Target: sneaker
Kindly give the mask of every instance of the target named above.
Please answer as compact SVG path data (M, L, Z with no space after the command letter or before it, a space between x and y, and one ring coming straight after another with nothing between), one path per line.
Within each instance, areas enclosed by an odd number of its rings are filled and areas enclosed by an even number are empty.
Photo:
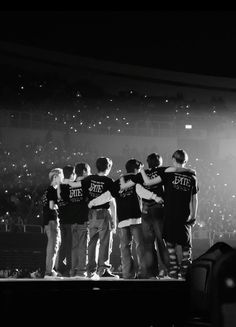
M14 269L14 271L13 269L8 277L9 278L19 278L20 272L20 270L16 269Z
M103 274L99 276L101 277L99 278L108 278L111 279L109 278L115 279L119 279L119 276L111 273L109 270L105 270Z
M175 273L169 273L168 276L170 279L178 279L178 273L177 272Z
M89 278L93 280L99 280L100 278L100 276L95 272L91 273L89 273L87 274L87 278Z
M186 278L185 274L178 273L178 279L181 280L186 280Z
M147 278L150 280L157 280L159 278L156 276L151 276Z
M169 276L170 275L165 275L162 279L165 280L169 280L174 278Z
M163 269L159 271L158 278L160 278L160 279L165 277L167 274Z
M87 277L86 273L82 274L78 274L80 273L76 274L77 275L73 276L73 278L78 279L87 279Z
M44 275L44 279L63 279L63 278L60 273L57 273L57 272L53 270L51 273L47 273Z
M38 270L35 271L30 273L30 277L35 279L36 278L42 278L42 275L40 271Z

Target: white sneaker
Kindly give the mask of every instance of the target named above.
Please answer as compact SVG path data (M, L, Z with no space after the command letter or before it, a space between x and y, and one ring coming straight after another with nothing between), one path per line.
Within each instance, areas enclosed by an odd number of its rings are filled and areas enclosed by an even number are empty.
M92 274L92 276L90 278L90 279L95 280L99 280L100 278L100 276L96 273Z
M44 275L44 279L63 279L63 278L60 274L53 270L52 272L48 274L48 273Z

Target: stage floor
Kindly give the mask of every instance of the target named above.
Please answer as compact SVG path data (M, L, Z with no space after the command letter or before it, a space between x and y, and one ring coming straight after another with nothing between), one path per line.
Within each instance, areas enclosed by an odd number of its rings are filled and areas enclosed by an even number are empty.
M188 304L188 289L186 281L170 279L148 280L143 279L137 280L115 279L109 280L103 278L99 280L68 278L59 279L27 278L2 278L0 281L0 302L1 310L8 317L8 321L19 322L29 325L36 322L43 323L55 323L59 326L62 322L62 318L71 319L71 316L76 317L77 321L88 319L80 326L111 326L119 324L119 326L175 326L173 322L180 322ZM47 319L45 316L46 312L51 314Z

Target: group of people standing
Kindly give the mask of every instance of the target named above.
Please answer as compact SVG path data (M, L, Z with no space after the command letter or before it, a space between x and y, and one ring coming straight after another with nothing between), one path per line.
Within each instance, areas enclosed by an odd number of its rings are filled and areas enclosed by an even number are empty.
M197 194L199 189L195 170L184 167L188 160L188 154L181 148L172 154L173 166L162 167L162 158L158 153L152 153L147 158L148 169L144 169L144 165L139 161L133 158L128 160L125 166L127 172L115 181L108 176L112 167L112 160L103 156L96 160L97 173L91 174L90 164L82 162L75 165L67 165L63 169L59 168L52 169L49 174L50 184L43 195L43 223L48 239L46 253L45 278L57 278L62 276L93 279L108 278L118 279L120 277L111 272L110 256L112 251L113 239L113 233L118 231L120 247L122 278L127 279L154 279L166 276L170 278L184 278L191 260L191 226L195 223L198 203ZM132 252L133 241L137 258L136 265ZM181 257L177 252L177 245L181 246Z

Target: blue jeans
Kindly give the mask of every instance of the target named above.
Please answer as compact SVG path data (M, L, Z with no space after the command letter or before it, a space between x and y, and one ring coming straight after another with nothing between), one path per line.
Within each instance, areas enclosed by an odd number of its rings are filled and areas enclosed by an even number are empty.
M141 224L136 224L125 227L119 228L120 245L121 255L122 272L123 278L128 279L136 278L137 274L140 278L146 278L146 264L144 258L145 255L144 250L142 228ZM135 264L134 259L132 253L132 247L133 241L134 239L138 265L138 271L135 271Z
M106 270L111 268L110 262L110 258L112 247L111 217L109 209L89 209L89 233L88 256L88 260L87 271L89 276L92 273L97 272L101 276ZM98 248L98 240L100 244Z
M60 238L60 234L59 225L58 221L50 220L48 224L44 226L44 230L48 238L46 252L46 261L45 274L51 274L55 266L56 262L56 260L59 248Z
M71 226L72 230L72 276L77 275L79 275L84 276L86 272L87 260L88 238L88 231L87 222L83 223L85 224L74 224Z

